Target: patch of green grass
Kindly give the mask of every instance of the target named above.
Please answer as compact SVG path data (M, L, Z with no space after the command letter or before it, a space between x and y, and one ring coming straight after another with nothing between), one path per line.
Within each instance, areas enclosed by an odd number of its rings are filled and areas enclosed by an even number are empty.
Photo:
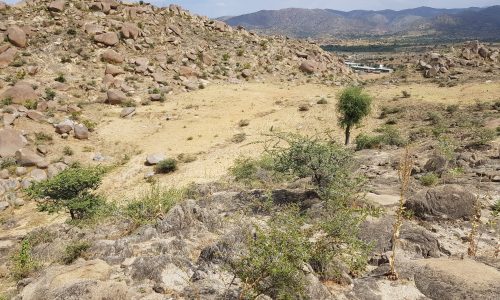
M68 265L72 263L77 259L83 255L91 246L90 242L84 241L76 241L66 246L62 260L63 263Z
M420 179L421 184L428 187L437 185L439 182L439 176L436 174L432 172L431 172L422 176Z
M15 280L19 280L25 278L29 276L37 269L39 265L37 261L33 258L32 253L32 245L29 239L23 239L21 246L18 252L13 255L12 260L12 266L11 273Z
M176 204L185 198L185 191L177 189L165 189L161 187L155 182L148 191L141 196L128 203L124 209L124 214L136 224L139 225L147 224L156 222L157 218L166 213Z

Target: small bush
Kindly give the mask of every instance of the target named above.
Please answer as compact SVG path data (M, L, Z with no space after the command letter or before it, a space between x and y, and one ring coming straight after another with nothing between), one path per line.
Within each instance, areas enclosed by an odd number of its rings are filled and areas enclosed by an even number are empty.
M57 212L65 208L70 214L72 219L83 219L91 217L104 203L103 199L91 192L100 185L105 169L98 167L90 167L84 168L76 166L65 170L54 177L45 181L35 183L26 190L27 194L32 198L43 200L38 205L40 211L51 213Z
M356 137L356 150L380 148L383 145L389 145L401 147L407 143L405 139L401 136L398 130L394 126L386 125L376 130L380 134L378 135L372 136L362 133Z
M28 277L31 273L37 269L38 264L35 260L32 255L32 246L30 240L25 238L21 243L21 247L17 253L12 257L12 269L11 271L14 279L19 280Z
M66 146L63 149L63 154L67 156L71 156L75 153L74 152L71 148L72 147Z
M243 142L246 138L246 134L244 133L237 133L239 134L235 134L231 139L231 142L235 143L239 143Z
M432 172L431 172L422 176L420 179L421 184L425 186L434 186L438 184L439 182L439 176L436 174Z
M497 200L495 204L491 207L494 216L499 216L500 214L500 199L498 200Z
M52 135L42 132L37 132L36 131L35 136L36 143L40 143L49 142L53 140L53 139Z
M61 83L65 83L66 82L66 78L65 78L64 74L59 74L54 80Z
M163 189L155 182L147 192L140 197L128 203L124 210L126 216L130 218L136 225L141 225L155 222L160 215L167 213L172 207L183 199L185 195L185 190L169 189Z
M449 105L446 107L446 111L451 114L452 114L458 111L459 109L459 105L457 104L452 104L454 105Z
M403 98L410 98L411 96L411 95L408 91L404 90L405 91L402 91Z
M89 249L91 245L88 242L84 241L78 241L68 245L65 249L64 254L62 258L62 262L68 265L72 263L77 259L83 255L83 253Z
M156 166L155 164L155 173L160 174L164 174L171 173L177 170L177 161L174 159L171 158L160 161Z
M7 157L6 158L0 159L0 170L4 169L8 169L12 167L15 167L17 163L15 158Z
M13 103L12 98L13 97L7 97L3 99L0 102L0 108L6 106L11 105Z
M268 231L258 228L254 236L249 236L247 243L248 248L245 254L233 263L234 272L245 284L244 292L245 296L253 299L260 294L265 294L275 299L302 299L305 295L305 276L302 270L303 265L309 260L311 244L301 228L304 224L302 219L295 213L284 213L276 216L270 221Z
M238 122L238 126L241 127L245 127L249 125L250 123L250 121L245 119L243 120L241 120Z
M91 132L92 132L96 129L97 125L97 123L93 121L88 119L85 119L81 121L82 124L87 127L87 129Z
M27 109L34 110L37 108L38 104L38 102L34 100L27 100L24 104L24 105Z
M46 100L54 100L55 96L56 96L56 92L49 88L46 88L45 91L45 96Z

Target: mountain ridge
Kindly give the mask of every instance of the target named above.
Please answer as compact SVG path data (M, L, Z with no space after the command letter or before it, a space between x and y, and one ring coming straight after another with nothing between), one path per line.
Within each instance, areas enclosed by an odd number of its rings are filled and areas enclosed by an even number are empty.
M242 26L248 29L270 34L287 35L300 38L311 37L317 38L324 37L356 37L368 35L407 34L411 32L418 35L461 35L465 38L500 39L500 21L495 18L500 10L500 6L459 8L445 9L422 6L415 8L400 10L361 10L343 11L331 9L319 9L287 8L279 10L263 10L253 13L238 16L217 18L233 26Z

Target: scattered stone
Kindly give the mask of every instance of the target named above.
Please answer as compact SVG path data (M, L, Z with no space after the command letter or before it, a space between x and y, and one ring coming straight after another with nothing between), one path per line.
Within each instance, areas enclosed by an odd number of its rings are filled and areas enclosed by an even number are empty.
M111 49L106 49L101 55L101 59L106 62L117 64L119 64L123 63L124 59L122 55L115 51Z
M151 154L147 156L146 160L146 164L149 165L155 165L159 163L161 161L166 159L165 155L157 153L158 154Z
M52 1L52 2L48 4L48 10L54 12L62 12L64 9L65 3L66 2L62 0L58 0L56 1Z
M43 163L43 158L39 156L35 153L27 149L20 149L15 152L15 154L16 160L19 165L24 167L28 167L35 166L39 164Z
M15 86L8 88L0 97L0 99L7 99L7 98L11 99L13 103L23 105L28 101L36 101L39 97L39 96L30 84L23 82L18 82Z
M123 108L120 114L120 117L123 118L129 118L135 115L136 113L136 108L134 107L127 107Z
M82 140L83 139L88 139L89 137L89 132L88 128L84 125L83 124L79 124L74 127L74 134L75 138Z
M110 89L107 93L107 103L113 105L118 105L125 101L127 98L125 94L119 90L114 89Z

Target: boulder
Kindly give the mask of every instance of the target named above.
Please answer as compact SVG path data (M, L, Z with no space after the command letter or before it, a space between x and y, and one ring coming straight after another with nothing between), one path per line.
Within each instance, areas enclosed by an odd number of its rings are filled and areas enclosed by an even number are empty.
M116 75L124 74L125 73L122 68L121 68L117 66L108 64L106 67L105 72L105 74L109 74L113 76L118 76Z
M485 59L489 57L490 51L484 47L480 47L478 50L478 54L483 58Z
M15 86L8 88L0 97L0 99L5 99L10 98L14 104L19 104L24 105L28 101L35 101L40 97L36 92L31 85L24 82L18 82Z
M88 128L84 125L83 124L79 124L74 127L74 134L75 138L80 139L88 139L89 137L89 132Z
M0 157L4 158L7 157L14 157L16 152L17 151L22 148L28 143L26 139L19 131L12 129L2 129L0 132Z
M123 108L120 114L120 117L123 118L129 118L136 114L136 108L134 107L126 107L124 108Z
M157 154L151 154L146 157L146 164L149 165L155 165L159 163L161 161L166 159L165 155L160 153L155 153Z
M199 75L198 71L190 67L185 66L181 66L179 69L179 75L185 77L198 77Z
M405 205L407 209L412 210L416 216L425 219L457 220L462 219L470 220L475 214L475 210L476 196L462 186L456 185L444 185L438 187L426 189L421 191L409 198Z
M52 266L46 269L37 277L26 285L19 295L20 299L106 299L110 300L129 299L136 298L128 289L125 283L120 283L109 280L112 272L111 268L108 264L101 260L94 260L90 261L79 261L71 265L58 265Z
M64 0L58 0L56 1L52 1L52 2L48 4L48 10L54 12L60 12L64 10L65 2Z
M314 61L310 60L308 60L303 62L302 62L299 68L302 72L309 74L312 74L318 72L320 68L318 63Z
M29 176L31 180L32 179L33 182L39 182L43 181L47 179L47 174L44 170L38 169L34 169L30 172Z
M94 41L101 43L107 46L113 46L119 43L118 35L116 33L112 32L105 32L107 33L98 34L94 36Z
M423 168L425 172L435 172L433 173L441 174L446 171L446 170L448 166L448 161L445 157L441 156L432 156L434 157L429 158Z
M132 23L125 23L122 25L121 32L120 30L122 37L124 37L126 39L134 39L134 40L138 38L140 33L140 28L136 25Z
M72 120L66 119L55 126L56 130L56 133L61 134L67 134L72 131L74 127L74 123Z
M114 50L110 49L108 49L101 54L101 59L106 62L117 64L121 64L124 60L122 55Z
M468 259L461 260L455 259L429 259L422 262L424 266L418 269L414 277L416 287L426 296L431 299L441 299L445 300L460 299L497 299L500 294L500 271L493 267Z
M4 68L9 66L14 60L18 51L15 47L9 47L3 51L0 51L0 68Z
M163 84L167 84L168 82L168 80L165 74L160 72L156 72L151 75L155 81L155 82Z
M15 157L17 162L20 166L27 167L35 166L39 164L43 164L44 162L43 158L39 156L39 155L32 151L27 149L20 149L15 152Z
M107 98L106 102L109 104L114 105L120 104L126 100L127 98L125 94L121 91L116 89L109 89L107 93Z
M20 27L16 26L12 26L7 29L6 35L8 39L13 45L21 48L25 48L27 45L27 36L26 34Z

